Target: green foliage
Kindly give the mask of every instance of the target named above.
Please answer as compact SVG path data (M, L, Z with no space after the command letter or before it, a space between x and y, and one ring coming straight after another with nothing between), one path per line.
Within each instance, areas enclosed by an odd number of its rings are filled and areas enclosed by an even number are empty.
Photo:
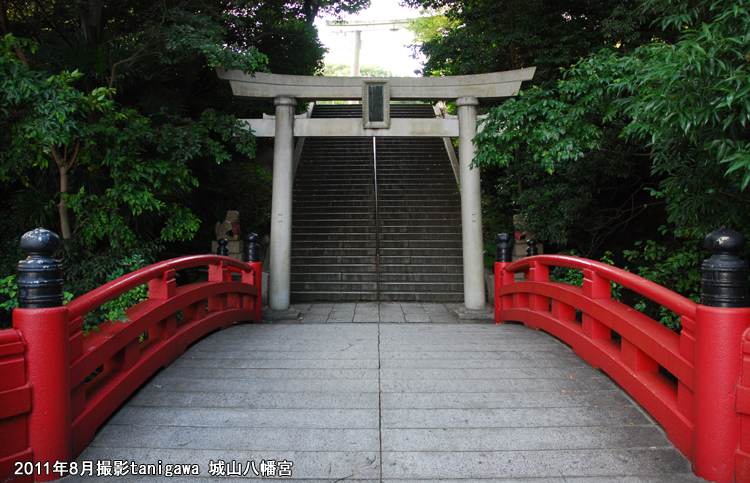
M679 25L681 29L674 44L658 42L629 51L609 49L585 57L565 72L564 78L549 88L535 88L491 111L483 132L477 136L477 164L501 166L519 172L524 164L532 164L547 171L550 179L537 173L531 184L547 189L555 174L569 167L600 159L612 174L627 178L640 173L621 168L636 167L646 158L651 167L650 182L639 184L653 196L651 204L664 204L669 218L678 228L704 234L725 222L743 231L749 228L750 200L742 188L750 179L750 161L746 126L750 105L739 93L750 92L746 53L750 43L750 7L747 2L698 2L688 10L685 2L677 2L661 20L665 26ZM527 220L541 232L547 224L534 210L526 209ZM571 191L578 189L580 179L573 177L566 183ZM570 227L580 209L574 209L565 219ZM548 238L564 244L568 237ZM656 2L647 2L646 6L656 11ZM553 236L550 229L544 235Z
M336 64L326 64L323 71L323 76L342 77L350 76L351 70L351 66L344 63L340 63ZM391 77L393 76L392 72L382 67L371 65L365 65L360 67L360 77Z
M198 181L189 169L192 159L213 159L217 164L231 159L225 143L232 143L238 152L250 156L254 155L254 138L233 116L219 116L212 110L205 110L197 121L188 120L156 126L135 110L128 110L119 119L113 118L102 119L98 125L95 134L97 145L106 147L96 153L98 162L89 164L89 169L105 171L111 181L106 188L88 191L83 187L69 197L70 206L82 222L79 227L81 235L90 242L107 239L114 246L133 247L138 241L137 233L131 226L134 221L146 214L156 215L165 222L161 227L159 240L166 241L191 239L198 228L199 220L183 202L192 188L198 186Z
M583 285L584 276L583 271L560 266L556 266L551 269L549 275L549 280L553 282L564 283L580 287L584 286ZM617 283L611 282L611 293L612 299L620 301L623 295L623 287ZM615 266L613 258L614 254L607 250L600 260L600 261L609 265ZM578 256L574 249L563 254L571 256Z
M703 239L693 236L682 236L670 242L659 243L653 240L635 242L637 248L622 252L626 259L635 264L630 270L642 277L665 287L697 303L700 302L701 284L701 263L711 255L703 246ZM665 308L641 297L636 297L633 307L674 330L678 330L680 326L679 316ZM662 233L666 235L667 231L666 227L661 227Z
M536 66L537 72L534 83L545 83L559 77L559 68L569 66L606 43L624 45L651 40L649 22L642 16L633 13L635 1L565 1L535 0L531 1L505 0L489 2L474 0L406 0L406 4L413 7L440 11L447 19L447 23L432 30L426 21L418 21L419 31L424 31L424 42L417 48L428 58L422 72L426 75L453 75L492 72Z
M18 289L16 281L16 275L10 275L0 280L0 296L5 300L0 305L1 308L8 312L12 312L12 310L18 306L18 302L17 297Z
M91 252L85 244L77 239L64 247L55 255L62 260L65 271L65 288L79 297L109 282L129 273L154 263L156 254L163 248L156 244L144 244L131 248L110 248L97 252ZM106 321L127 321L125 310L148 298L148 285L144 284L103 305L103 306L84 317L84 332L86 333Z
M409 19L409 26L407 27L414 35L414 42L417 46L423 44L424 42L433 41L447 35L452 28L456 26L456 22L451 20L445 15L438 10L423 10L420 12L421 16L416 18Z

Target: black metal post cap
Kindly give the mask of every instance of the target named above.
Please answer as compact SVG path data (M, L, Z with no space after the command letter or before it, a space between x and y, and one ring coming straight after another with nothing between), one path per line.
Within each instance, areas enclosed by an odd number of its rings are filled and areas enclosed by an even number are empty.
M724 226L706 236L704 244L713 255L704 261L701 266L702 270L701 285L702 285L701 302L705 306L737 308L750 306L750 284L748 280L748 264L739 258L738 254L745 242L745 237L739 233Z
M18 296L19 308L44 308L57 307L63 305L63 285L62 262L51 257L60 246L61 242L57 234L43 228L37 228L22 235L20 243L22 248L29 256L24 260L19 261L17 283L19 290Z
M260 247L258 243L259 239L258 235L254 233L250 233L244 237L244 241L243 260L246 262L260 262Z
M225 238L220 238L222 239L218 240L217 255L224 256L228 256L229 254L228 245L229 241Z
M496 245L496 262L501 263L507 263L512 261L512 246L510 242L512 238L509 234L505 233L501 233L496 236L497 247Z
M528 248L527 249L527 256L534 256L538 255L537 241L533 238L529 238L527 241Z

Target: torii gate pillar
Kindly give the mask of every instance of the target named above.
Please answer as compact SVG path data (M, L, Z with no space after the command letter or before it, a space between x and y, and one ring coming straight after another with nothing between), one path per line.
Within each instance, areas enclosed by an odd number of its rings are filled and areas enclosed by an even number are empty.
M297 102L295 98L280 96L275 98L275 127L272 196L271 217L271 235L269 278L269 306L271 310L286 310L290 308L291 254L292 216L293 171L293 161L294 147L293 142L295 109Z
M484 260L483 253L481 191L479 169L470 169L476 150L472 140L476 134L478 98L474 97L461 97L456 100L455 104L457 108L459 121L459 150L463 253L464 299L466 309L477 310L485 308Z

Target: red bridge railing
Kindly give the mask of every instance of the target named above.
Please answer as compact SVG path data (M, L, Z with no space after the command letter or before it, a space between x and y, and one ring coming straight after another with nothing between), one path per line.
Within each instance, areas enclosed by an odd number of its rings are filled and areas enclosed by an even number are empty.
M121 404L158 370L167 366L185 352L189 345L210 332L228 327L238 322L261 322L261 264L257 262L245 263L224 256L198 255L165 261L128 274L60 307L15 309L13 316L13 329L0 331L0 438L0 481L48 481L61 477L53 469L55 462L69 463L92 441L98 428ZM108 302L146 283L149 289L148 299L126 310L127 321L104 322L84 337L82 330L84 316ZM208 281L178 287L175 278L177 270L208 266ZM239 273L239 281L233 281L232 273Z
M536 255L513 262L495 263L495 323L520 322L531 328L544 330L570 345L576 353L590 364L603 370L646 409L665 429L670 440L692 463L695 474L714 482L750 482L750 329L750 308L724 308L697 304L659 285L628 272L603 263L570 256ZM679 334L632 308L611 298L611 286L613 282L644 296L679 315L683 327ZM549 267L564 267L583 271L583 287L549 281ZM523 273L523 280L516 281L516 274Z

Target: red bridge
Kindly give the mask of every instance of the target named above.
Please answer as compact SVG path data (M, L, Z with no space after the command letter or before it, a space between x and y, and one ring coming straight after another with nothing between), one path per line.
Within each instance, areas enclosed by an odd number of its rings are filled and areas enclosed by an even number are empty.
M93 441L96 431L145 381L177 359L193 342L216 330L227 328L238 322L261 322L260 262L245 263L221 256L206 255L182 258L159 263L120 278L64 306L15 309L12 328L0 332L0 479L5 482L47 481L59 477L43 467L57 461L72 461ZM537 255L514 262L498 262L495 266L495 323L520 322L533 329L541 329L565 342L588 364L602 369L659 422L676 448L691 462L695 475L716 482L750 482L750 308L730 308L698 304L629 272L601 263L569 256ZM127 310L128 323L106 323L85 338L81 330L84 315L144 283L149 283L149 299ZM647 297L680 316L682 329L679 335L610 296L613 282ZM549 267L565 267L583 272L583 287L549 281ZM208 267L208 281L177 287L175 271L195 267Z

